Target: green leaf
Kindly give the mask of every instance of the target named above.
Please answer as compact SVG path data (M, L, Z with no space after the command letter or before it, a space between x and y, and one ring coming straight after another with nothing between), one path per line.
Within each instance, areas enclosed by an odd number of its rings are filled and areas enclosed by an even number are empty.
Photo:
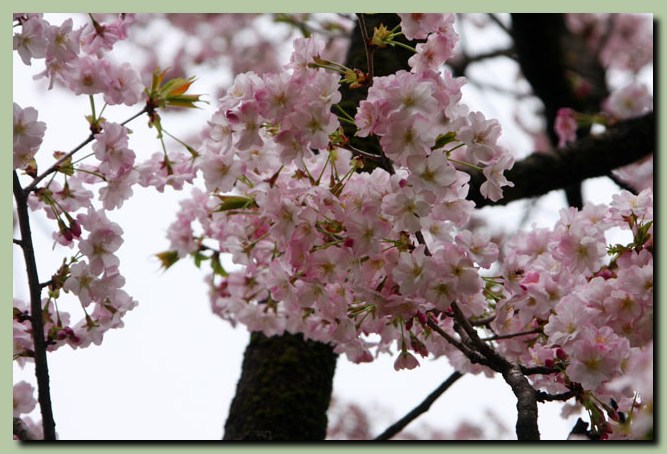
M226 271L222 265L220 261L219 253L215 252L211 257L211 267L212 269L215 274L224 277L228 277L229 274Z
M436 142L432 149L433 150L441 148L450 143L456 140L456 132L451 131L445 134L441 134L436 138Z
M254 199L247 197L242 196L224 195L220 195L216 196L222 201L215 211L216 212L220 212L233 210L237 210L249 208L254 208L258 207Z
M161 261L161 266L164 270L168 269L179 260L178 252L173 250L169 251L166 251L156 254L157 258Z

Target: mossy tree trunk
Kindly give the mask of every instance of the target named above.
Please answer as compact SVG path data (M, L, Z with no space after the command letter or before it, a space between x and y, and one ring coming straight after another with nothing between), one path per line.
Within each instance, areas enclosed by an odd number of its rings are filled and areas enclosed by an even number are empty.
M326 437L327 419L326 415L330 400L337 356L329 345L318 342L304 340L302 335L285 334L281 336L268 337L260 333L253 333L245 352L241 376L225 427L224 440L280 440L285 441L322 440Z

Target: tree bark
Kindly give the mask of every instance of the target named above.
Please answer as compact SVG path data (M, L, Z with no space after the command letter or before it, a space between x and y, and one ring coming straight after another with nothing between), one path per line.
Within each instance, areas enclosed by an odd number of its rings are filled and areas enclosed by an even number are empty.
M253 333L245 353L241 376L225 427L224 440L249 440L304 441L322 440L326 437L327 417L337 356L329 345L304 339L302 335L285 334L277 337L268 337L260 333Z

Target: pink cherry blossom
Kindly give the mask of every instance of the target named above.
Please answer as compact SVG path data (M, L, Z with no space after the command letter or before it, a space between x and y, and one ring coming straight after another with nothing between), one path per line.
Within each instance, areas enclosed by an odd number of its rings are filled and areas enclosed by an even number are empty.
M113 210L122 207L125 201L131 198L133 194L132 186L139 181L139 173L133 169L128 169L122 173L118 174L107 179L107 184L99 189L100 199L102 201L104 209L109 210Z
M413 369L419 366L419 362L416 357L407 351L402 351L396 359L394 363L394 368L396 371L408 369L409 370Z
M422 294L425 286L430 281L432 268L429 267L430 259L424 253L424 246L419 246L416 250L411 253L400 253L399 260L397 266L393 268L392 275L394 279L399 285L402 293L405 295Z
M128 34L128 23L122 15L117 20L109 24L103 23L87 24L82 31L81 41L81 45L84 51L89 54L94 54L99 56L102 52L112 50L115 43L126 38Z
M547 324L544 328L544 333L549 336L549 340L552 345L566 345L574 340L583 331L588 329L587 324L591 319L590 312L587 312L585 302L580 299L575 295L568 295L562 299L556 306L554 310L555 313L551 315Z
M221 192L227 192L231 190L236 180L241 174L242 164L240 160L235 160L232 154L221 155L212 153L203 153L196 162L196 167L202 171L204 178L206 187L208 191L213 192L217 190Z
M96 275L100 274L106 269L119 266L119 258L113 254L118 250L123 241L121 236L123 232L119 225L108 220L104 212L90 209L87 214L79 214L77 218L83 228L90 232L86 238L80 241L79 246L80 250L89 260L89 264L91 272Z
M68 292L71 292L78 296L81 303L84 307L89 305L93 301L92 287L97 277L97 275L91 272L88 265L84 260L70 265L70 277L64 282L63 289Z
M653 110L653 95L648 91L648 87L642 83L634 82L621 89L613 91L610 95L605 104L605 110L615 116L621 119L633 118L641 115Z
M46 123L37 120L38 116L37 110L32 107L21 108L17 103L13 103L13 168L18 169L27 166L38 150L42 142L46 128Z
M111 83L111 63L107 60L89 56L83 56L72 61L71 66L71 70L62 74L68 87L76 94L93 95L107 91Z
M46 35L46 31L48 24L39 17L33 17L21 24L21 33L14 34L13 39L13 49L17 51L24 64L31 65L31 59L40 59L46 56L48 41Z
M383 199L382 206L382 212L388 217L393 217L394 228L411 232L415 232L421 229L419 218L425 216L429 213L430 207L421 194L417 193L410 187L405 187L396 192L389 194Z
M134 164L136 155L133 151L128 148L128 137L126 128L118 123L104 123L102 132L95 135L96 142L92 145L96 158L101 161L99 170L110 178L123 174L129 171Z
M302 38L300 37L295 39L293 43L294 51L291 56L289 64L286 67L293 70L296 74L300 74L309 70L308 65L313 62L315 58L320 56L323 52L325 43L321 40L314 38L316 37Z
M144 99L144 86L139 72L127 63L122 63L124 64L111 66L108 72L108 80L104 92L104 99L109 105L124 104L130 106L138 103Z
M514 187L514 184L505 177L505 171L511 169L514 164L514 158L511 154L505 153L496 161L483 168L482 171L487 180L480 186L479 191L484 197L494 202L503 198L503 192L502 188L506 186Z
M83 29L73 30L73 20L70 18L64 21L60 26L51 25L46 32L49 43L47 50L47 58L51 57L61 62L67 62L75 59L79 53L80 49L80 37Z
M403 33L408 40L421 39L425 39L429 33L433 33L444 27L449 26L454 23L454 16L451 14L414 13L413 13L398 13L401 20L401 29Z
M573 381L581 383L585 389L594 389L603 382L609 380L621 372L621 365L631 352L628 340L617 335L608 327L585 329L572 346L572 353L570 363L566 369L566 373Z
M576 133L578 125L575 119L575 112L569 108L560 108L557 113L554 125L555 131L559 139L558 147L561 148L565 147L568 143L572 143L576 141Z
M443 64L453 55L454 48L459 37L455 34L449 33L437 33L429 34L425 43L418 43L416 46L417 53L409 58L408 63L413 71L418 73L426 71L438 71Z
M501 128L497 120L487 120L482 112L471 112L468 116L469 126L460 131L458 135L459 139L467 145L467 154L471 163L475 164L479 162L486 164L497 161L502 152L497 146L496 143L501 133Z
M13 416L18 417L23 414L29 414L36 407L37 401L34 396L35 388L30 384L24 381L21 381L13 385Z
M385 153L395 162L401 165L405 165L409 156L426 156L435 142L435 134L424 117L420 114L407 116L404 114L397 112L388 117L386 124L387 132L381 137L380 142Z

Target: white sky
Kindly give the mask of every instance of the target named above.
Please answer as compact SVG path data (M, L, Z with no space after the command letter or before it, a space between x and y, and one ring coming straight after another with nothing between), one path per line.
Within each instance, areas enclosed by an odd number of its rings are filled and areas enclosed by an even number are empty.
M125 230L124 243L119 252L122 273L126 278L125 290L141 304L125 316L125 328L108 332L102 345L75 351L65 347L49 355L52 399L60 439L123 439L182 440L219 439L240 372L242 355L249 336L243 326L234 329L211 313L202 274L186 259L164 273L152 255L168 248L165 232L172 221L180 199L187 197L190 190L178 193L168 190L163 194L136 186L134 197L108 216ZM383 421L375 429L377 433L409 411L450 375L452 370L445 360L424 361L417 370L394 372L393 357L385 356L371 364L355 365L340 358L334 382L334 395L344 401L354 401L369 408L369 413ZM54 150L69 150L88 135L83 115L88 113L88 98L65 95L56 89L47 93L35 90L32 75L43 70L41 60L26 68L15 54L14 63L14 100L23 107L32 106L39 110L39 120L47 122L48 128L40 153L45 158ZM503 380L491 380L481 376L464 376L444 395L410 429L422 421L449 431L463 419L484 424L484 412L490 408L504 420L512 433L516 417L515 398ZM490 92L480 93L467 86L463 92L472 108L482 110L487 117L499 118L504 129L503 142L510 148L526 151L531 145L503 119L512 118L507 100ZM62 261L62 249L52 250L52 222L32 217L41 280L48 278ZM543 439L564 439L577 418L561 420L559 404L540 404L540 429ZM134 132L130 145L141 161L160 149L152 131L145 127L145 119L141 118L129 125ZM543 198L537 210L539 225L552 225L564 200L559 192ZM20 256L14 256L14 296L27 300L23 262ZM514 229L523 201L499 215L493 215L494 225ZM512 65L493 72L493 83L514 87ZM105 116L112 121L122 121L133 112L110 107ZM609 186L587 186L587 194L597 194L605 202L610 200ZM32 366L22 370L14 366L14 382L23 379L34 382ZM177 134L184 125L165 117L165 126ZM214 104L198 114L205 121L214 110ZM199 81L194 88L197 93L207 82L198 73ZM497 37L480 41L499 46ZM75 320L79 315L73 304L71 311ZM485 76L483 66L478 77ZM499 209L486 210L496 214Z

